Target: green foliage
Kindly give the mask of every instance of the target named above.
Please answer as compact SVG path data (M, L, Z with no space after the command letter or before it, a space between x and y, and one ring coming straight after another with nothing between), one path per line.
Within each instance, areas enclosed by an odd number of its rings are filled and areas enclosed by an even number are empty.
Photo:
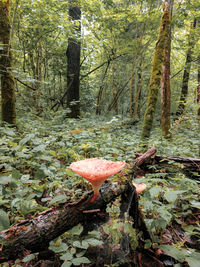
M165 173L158 173L156 174L150 174L145 177L146 178L135 180L141 183L144 182L147 184L147 189L144 193L140 200L140 204L143 208L143 210L145 217L145 221L149 231L153 233L154 240L155 244L161 242L162 238L163 231L169 226L173 227L172 223L175 221L182 226L188 237L194 235L198 237L199 225L193 225L187 230L184 226L184 219L188 216L196 216L194 213L194 208L198 207L199 201L200 196L198 183L186 177L182 174L176 174L169 176Z
M174 258L180 262L183 263L185 260L189 265L191 267L195 267L199 265L200 257L200 253L195 251L196 250L192 249L177 248L174 246L164 245L160 245L162 246L159 246L162 250L170 256Z
M82 237L81 235L83 231L83 227L79 224L64 234L59 238L54 241L51 241L50 244L49 249L53 251L57 254L58 254L60 258L63 262L62 267L74 265L76 266L80 266L82 264L89 264L90 260L85 256L84 256L89 246L97 246L102 244L102 241L99 240L100 236L99 232L95 231L92 231L87 234L87 236ZM62 240L63 238L64 242Z
M87 182L68 168L69 164L76 160L92 157L101 157L112 160L121 160L132 161L135 152L139 147L140 124L134 128L128 124L127 120L123 120L119 117L113 117L106 121L102 117L78 120L66 119L65 113L59 112L54 116L50 114L51 120L38 119L34 116L29 116L19 119L18 129L5 126L0 126L0 184L1 226L4 230L12 224L31 215L35 216L39 212L47 209L51 206L71 200L75 201L88 192L91 188ZM194 209L199 207L199 188L196 182L188 178L179 171L175 171L176 164L171 161L167 172L160 172L154 165L148 168L155 172L135 181L147 183L147 190L140 196L140 201L148 228L153 234L153 245L150 240L145 240L145 248L149 248L151 245L156 246L160 244L163 231L175 221L180 225L187 236L200 238L198 225L183 225L184 217L194 214ZM102 243L100 232L92 232L82 237L83 227L78 225L50 244L53 251L64 261L63 266L68 266L73 263L78 265L87 261L84 256L89 246L97 246ZM197 125L189 119L174 132L174 139L170 142L159 137L158 129L154 129L154 134L151 138L151 143L156 145L158 153L191 156L198 155L198 141L195 133ZM133 251L138 245L138 237L132 225L132 221L126 217L124 222L119 220L120 204L110 206L107 210L111 217L110 224L104 226L104 231L108 236L109 244L119 244L125 235ZM188 130L192 124L195 132ZM185 136L187 132L189 139ZM181 145L183 139L184 147Z

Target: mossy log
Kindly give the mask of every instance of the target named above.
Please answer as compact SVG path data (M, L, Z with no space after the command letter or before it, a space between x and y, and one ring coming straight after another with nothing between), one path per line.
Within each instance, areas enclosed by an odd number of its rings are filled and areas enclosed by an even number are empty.
M179 156L168 156L155 154L151 157L152 161L153 161L157 163L162 162L162 163L165 162L165 163L169 161L169 160L172 161L182 164L186 167L191 168L197 167L195 168L200 169L200 158L183 157ZM145 153L146 154L139 153L135 153L137 157L138 155L139 157L138 159L147 154ZM149 158L150 160L150 157Z
M97 220L101 220L102 212L105 212L107 204L113 201L117 197L124 193L129 192L134 189L132 182L132 176L134 167L138 167L140 165L148 158L152 156L155 152L155 146L146 152L146 156L142 155L137 161L132 164L126 166L119 174L115 175L110 183L105 183L101 190L101 194L95 202L91 203L90 202L93 192L88 193L85 197L81 198L78 202L68 202L59 205L39 214L34 218L21 221L17 224L12 226L8 229L1 232L0 235L0 243L2 246L0 249L0 262L4 262L11 259L22 258L26 251L36 252L41 251L44 249L48 248L49 242L59 236L79 223L85 225L89 224L90 225Z

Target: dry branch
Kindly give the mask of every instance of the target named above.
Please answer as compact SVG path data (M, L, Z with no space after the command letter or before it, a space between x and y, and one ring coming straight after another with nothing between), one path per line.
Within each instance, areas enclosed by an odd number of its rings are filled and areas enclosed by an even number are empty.
M0 232L0 243L2 246L0 249L0 262L4 262L8 260L23 257L24 253L28 250L32 252L37 252L48 247L49 242L79 223L89 224L98 217L98 210L104 211L107 204L123 193L129 191L132 187L132 176L130 173L133 168L140 165L148 158L152 156L155 152L155 148L154 147L138 158L137 162L129 165L122 171L114 177L115 181L117 176L118 178L117 182L104 184L104 186L101 190L101 195L94 203L90 203L89 201L93 193L91 192L77 202L61 204L46 211L39 214L37 217L21 221L17 224L12 226L7 230Z

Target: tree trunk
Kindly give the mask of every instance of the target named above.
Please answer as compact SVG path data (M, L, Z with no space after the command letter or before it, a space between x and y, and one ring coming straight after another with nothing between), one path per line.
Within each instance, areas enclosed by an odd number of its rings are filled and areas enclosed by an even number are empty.
M151 73L149 89L148 99L144 117L143 127L141 135L141 139L144 140L149 138L153 124L154 117L158 95L159 89L160 91L160 87L162 72L162 67L163 61L166 42L166 38L168 30L169 13L166 9L166 2L164 5L164 11L162 17L159 33L154 54L153 64Z
M70 112L68 113L68 117L75 118L79 118L80 116L80 95L79 91L80 83L80 49L81 43L80 45L81 25L81 17L80 0L69 0L69 15L71 20L74 24L74 36L68 38L68 46L66 54L67 56L67 107L70 108Z
M192 24L191 25L191 30L189 36L189 48L187 52L185 66L182 83L182 87L181 94L180 98L179 103L176 114L177 118L176 119L182 115L184 111L186 103L186 99L188 94L188 85L190 73L191 66L192 60L192 56L194 44L195 44L194 39L194 30L196 27L196 18L194 18L194 20Z
M134 99L134 110L133 115L136 117L140 117L140 101L142 88L143 80L143 66L142 68L143 62L143 55L141 55L140 64L138 68L137 74L137 78L135 82Z
M171 12L173 3L171 3L171 0L167 0L165 1L166 7L166 11L168 14L168 21L166 18L166 29L167 27L166 34L166 45L164 53L164 59L162 67L161 91L161 122L162 134L165 138L169 137L170 123L170 107L171 99L170 101L171 96L170 87L170 63L171 43Z
M11 70L12 68L12 59L11 48L9 44L10 36L10 29L9 14L10 2L9 0L5 1L0 0L0 5L0 71L1 81L2 113L2 120L4 121L12 124L16 124L16 109L15 88L15 84L14 77Z
M113 98L114 100L117 94L117 80L116 82L117 78L117 71L116 64L117 63L113 62L113 69L112 67L113 75ZM113 109L116 115L117 113L118 115L118 102L116 101L113 107Z
M198 112L198 118L200 122L200 54L198 57L198 68L197 81L198 85L197 83L197 104L199 105Z
M102 107L101 108L102 101L102 97L104 88L104 84L103 83L108 71L110 64L111 60L109 58L107 64L105 71L104 71L101 83L98 94L97 99L96 114L97 115L101 115L101 111Z

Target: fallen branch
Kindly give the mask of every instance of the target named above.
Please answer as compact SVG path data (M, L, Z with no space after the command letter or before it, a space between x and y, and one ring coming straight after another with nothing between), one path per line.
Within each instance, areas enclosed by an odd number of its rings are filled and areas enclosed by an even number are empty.
M46 211L39 214L37 217L21 221L17 224L12 226L7 230L0 232L0 243L2 246L0 249L0 262L4 262L8 260L23 257L26 251L37 252L47 248L50 241L59 236L79 223L87 224L91 224L91 221L98 217L98 210L105 210L107 204L114 200L115 198L128 191L132 188L132 175L130 175L130 169L141 164L155 153L155 148L151 148L146 154L146 156L142 155L137 161L137 162L127 167L121 172L113 178L116 182L116 176L118 177L117 182L109 183L105 183L101 190L101 196L93 203L88 202L94 193L91 192L77 202L61 204Z
M159 155L156 154L152 157L151 157L156 163L160 163L160 162L164 163L168 163L169 161L173 161L184 165L186 167L192 167L200 170L200 159L196 158L186 157L173 156L169 156ZM136 156L139 156L138 160L143 154L144 156L147 152L145 154L140 153L136 153L135 152Z

